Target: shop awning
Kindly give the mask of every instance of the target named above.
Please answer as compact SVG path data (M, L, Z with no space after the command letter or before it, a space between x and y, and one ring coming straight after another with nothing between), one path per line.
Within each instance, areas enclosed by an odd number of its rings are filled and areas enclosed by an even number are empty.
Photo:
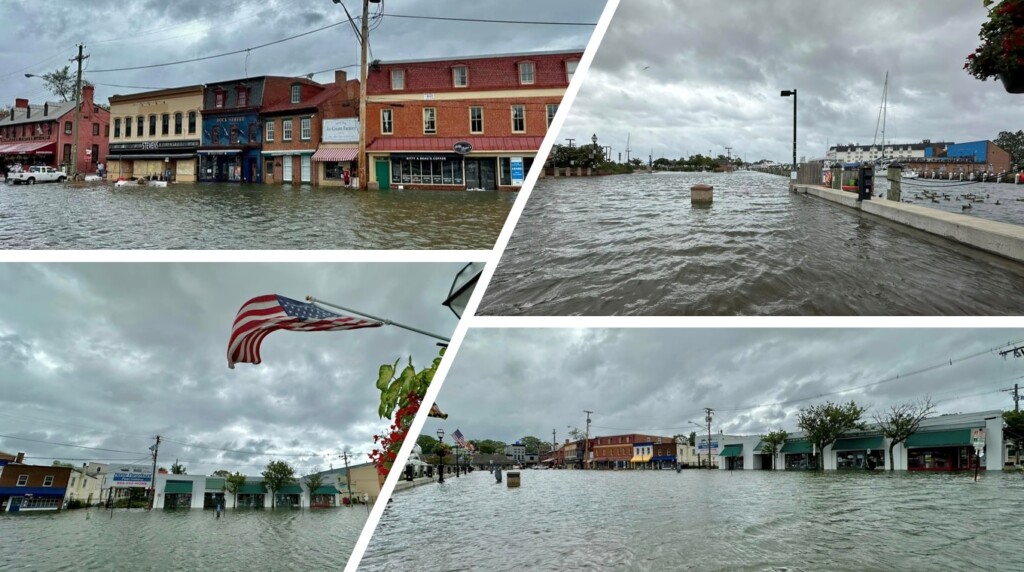
M0 145L0 154L9 155L49 154L53 154L55 145L53 142L46 141L42 142L37 141L35 142L9 143Z
M735 444L731 445L726 445L718 456L727 458L728 457L737 457L742 455L742 444Z
M452 152L454 144L462 142L469 142L472 146L472 153L501 151L514 152L529 152L536 153L543 140L543 136L509 136L505 137L478 137L456 138L418 137L378 137L367 147L369 151L378 152Z
M239 490L239 494L264 494L267 492L265 487L263 483L245 483Z
M179 153L175 154L119 154L107 155L107 160L145 160L162 161L165 159L180 159L195 158L197 153Z
M225 478L207 478L205 484L205 489L208 490L219 491L224 490L225 486Z
M302 490L300 485L294 484L290 484L282 487L278 492L278 494L302 494Z
M906 444L907 448L941 447L967 446L971 445L971 428L940 431L936 431L917 433L913 434L907 439Z
M675 462L676 457L672 455L659 455L654 457L650 460L657 462Z
M872 436L870 437L844 438L838 439L833 445L831 450L835 451L879 450L883 447L883 436Z
M270 156L290 156L309 155L313 154L315 150L311 149L288 149L286 150L281 150L261 151L261 155L265 157Z
M787 441L781 449L781 453L792 454L811 454L813 451L813 447L811 441L801 440L796 441Z
M176 481L168 480L164 489L164 494L190 494L193 490L193 481Z
M218 155L222 155L237 154L241 153L241 149L217 149L215 150L199 150L198 152L199 154Z
M630 462L642 462L642 456L640 455L635 455L629 459Z
M753 450L755 454L768 454L765 452L765 448L766 444L764 441L759 441L755 448Z
M340 493L335 487L331 486L322 486L317 488L314 492L314 494L319 495L334 495Z
M320 148L312 156L312 161L335 162L347 162L355 160L358 154L358 149L332 148Z

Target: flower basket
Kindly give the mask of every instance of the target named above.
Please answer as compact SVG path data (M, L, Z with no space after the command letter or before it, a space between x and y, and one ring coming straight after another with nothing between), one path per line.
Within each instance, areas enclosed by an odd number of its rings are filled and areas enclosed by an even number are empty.
M1024 93L1024 73L1019 72L1015 74L1000 74L999 77L1007 92L1015 94L1019 94Z
M963 69L981 81L998 76L1009 93L1024 93L1024 0L1003 0L989 11L989 18L981 27L979 33L981 43L975 51L967 56ZM983 0L986 7L992 4L992 0Z

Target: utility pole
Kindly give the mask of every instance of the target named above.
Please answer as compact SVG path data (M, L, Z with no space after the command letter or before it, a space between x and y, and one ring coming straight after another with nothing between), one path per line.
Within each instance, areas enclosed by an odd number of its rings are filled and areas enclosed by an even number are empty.
M583 467L585 470L586 465L589 455L589 430L591 422L590 416L595 412L588 410L584 410L587 416L586 423L586 429L584 447L584 452Z
M363 7L362 14L360 39L361 47L360 86L360 99L359 112L360 128L358 165L359 189L365 191L368 187L368 174L366 148L366 127L367 123L366 110L368 66L368 36L369 0L362 0Z
M565 140L569 142L569 148L572 149L573 147L573 142L576 140L573 138L566 138Z
M343 460L345 465L346 473L346 483L349 502L349 507L355 507L352 501L351 478L348 461L350 456L347 451L340 456Z
M150 487L148 503L148 510L150 510L154 507L155 499L155 483L158 451L161 439L161 438L158 434L155 438L155 443L151 448L153 460L152 465L151 483ZM131 504L129 500L129 506Z
M705 419L707 424L708 436L707 444L708 448L708 468L711 469L711 425L713 417L714 410L711 408L705 408Z
M79 44L77 56L70 61L77 61L77 72L75 90L75 118L73 126L73 135L71 164L70 169L69 178L73 180L78 172L77 168L78 158L78 149L80 128L79 128L81 109L82 66L82 63L88 56L83 55L84 45Z
M1013 397L1015 404L1014 412L1020 412L1019 404L1020 400L1019 389L1019 384L1015 383L1013 390Z

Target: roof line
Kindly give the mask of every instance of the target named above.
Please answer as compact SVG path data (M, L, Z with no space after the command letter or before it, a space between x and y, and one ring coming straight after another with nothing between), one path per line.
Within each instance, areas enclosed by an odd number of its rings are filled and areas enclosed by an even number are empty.
M490 54L446 57L402 60L378 60L381 65L436 62L449 61L460 61L484 59L491 59L518 56L536 56L566 54L578 54L582 56L585 49L584 47L570 49L560 50Z

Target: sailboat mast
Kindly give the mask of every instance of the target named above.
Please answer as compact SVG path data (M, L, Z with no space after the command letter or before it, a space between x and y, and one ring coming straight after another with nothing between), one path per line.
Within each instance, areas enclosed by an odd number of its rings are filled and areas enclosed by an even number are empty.
M887 96L888 76L888 72L886 72L884 87L883 92L883 103L882 126L882 157L884 160L885 142L886 116L887 112Z

